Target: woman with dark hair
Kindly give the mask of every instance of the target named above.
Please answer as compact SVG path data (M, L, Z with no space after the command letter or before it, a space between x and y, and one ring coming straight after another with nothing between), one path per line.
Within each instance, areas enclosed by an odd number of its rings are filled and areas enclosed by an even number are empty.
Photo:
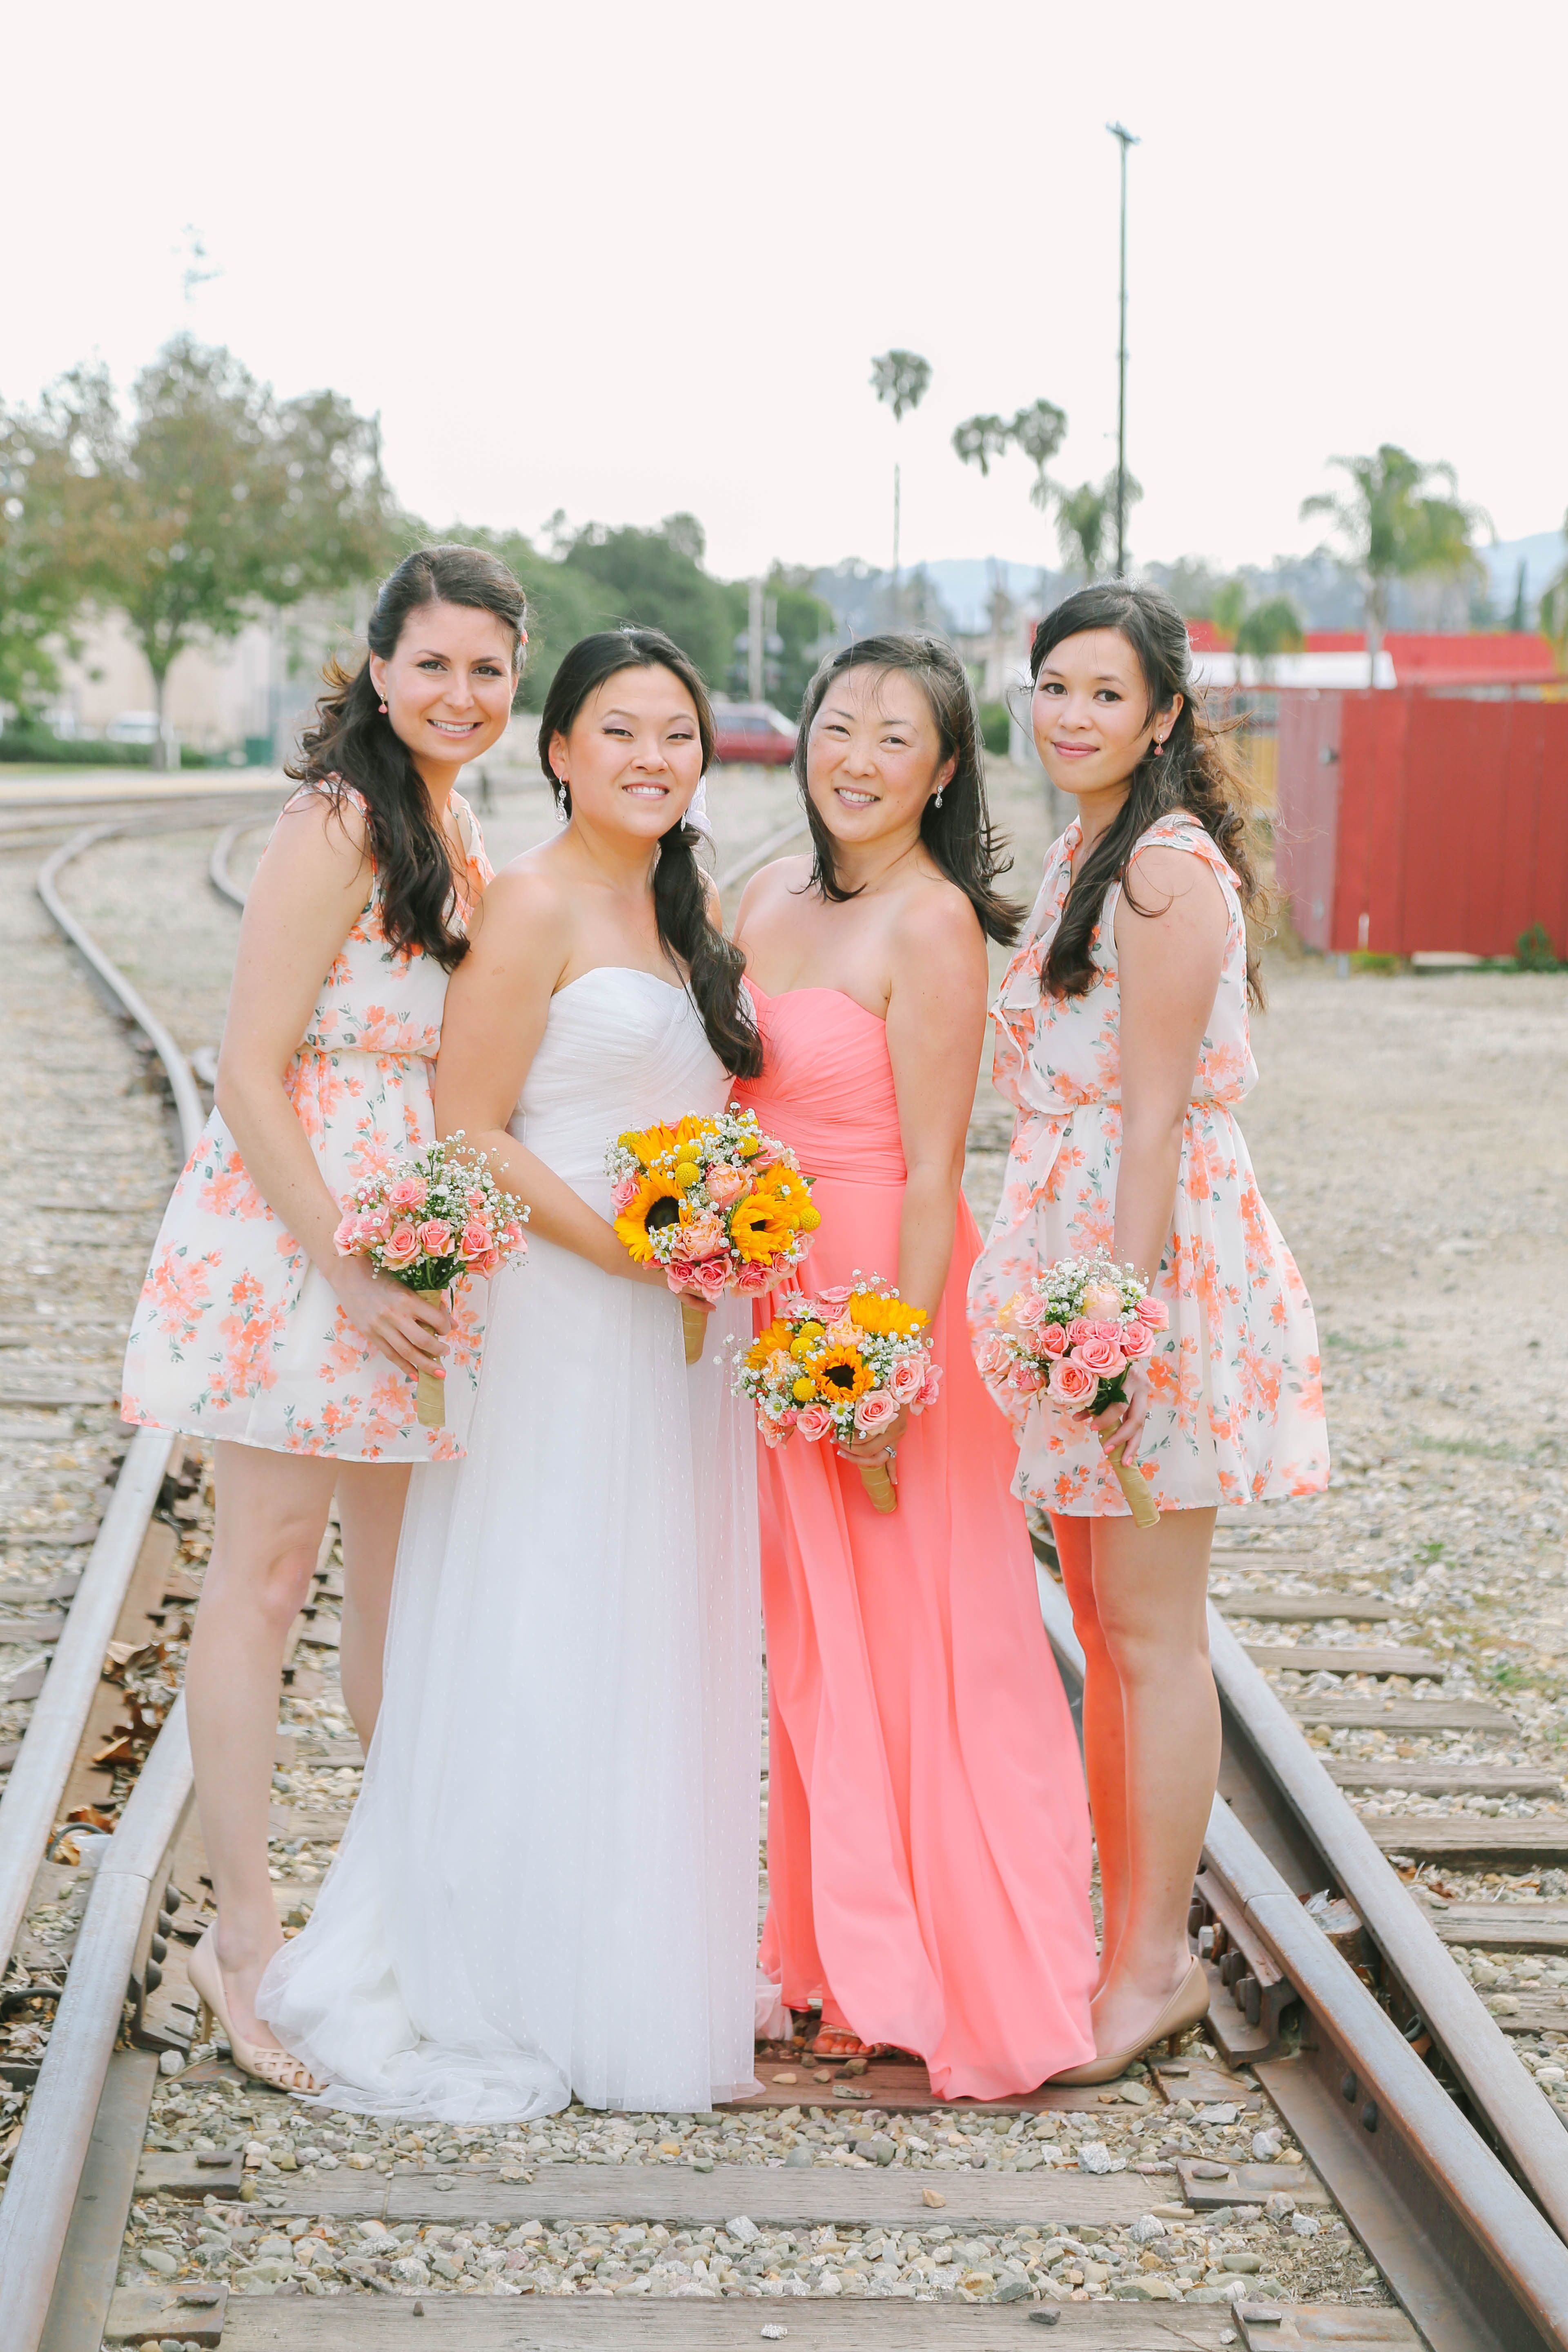
M435 1108L442 1132L463 1131L531 1215L529 1263L491 1285L484 1371L463 1464L416 1478L398 1560L381 1726L345 1845L306 1931L280 1952L261 1990L268 2017L346 2108L479 2123L531 2116L564 2105L698 2111L752 2087L760 1697L752 1427L715 1343L687 1370L679 1307L658 1267L636 1265L614 1232L606 1148L619 1132L724 1107L732 1078L761 1061L737 954L720 931L690 818L714 740L708 695L687 656L657 631L626 628L587 638L567 654L549 690L538 741L562 830L499 875L448 1001ZM721 1330L743 1328L743 1306L714 1309Z
M994 1005L996 1085L1016 1103L1016 1125L1001 1207L971 1284L971 1321L982 1369L1000 1378L988 1337L999 1307L1045 1265L1103 1251L1143 1277L1170 1317L1150 1356L1129 1370L1126 1402L1092 1420L997 1387L1021 1443L1016 1492L1048 1511L1086 1663L1085 1751L1103 1899L1103 1942L1094 2013L1097 2061L1064 2077L1074 2084L1110 2080L1151 2043L1195 2023L1207 2009L1207 1979L1189 1950L1185 1919L1216 1779L1221 1722L1206 1650L1205 1583L1216 1507L1310 1495L1327 1484L1328 1461L1315 1325L1300 1276L1258 1192L1233 1109L1255 1082L1247 1007L1260 995L1247 927L1266 911L1247 786L1194 695L1184 623L1163 594L1117 582L1071 595L1038 626L1031 649L1034 740L1051 782L1078 800L1079 815L1048 853L1041 893ZM1110 1465L1116 1455L1142 1471L1160 1515L1154 1529L1139 1531Z
M266 2082L296 2090L309 2078L261 2022L256 1987L281 1937L267 1863L268 1823L284 1641L308 1591L335 1493L345 1572L341 1678L350 1713L367 1748L375 1724L389 1594L410 1464L454 1456L480 1338L471 1302L456 1318L335 1249L332 1234L355 1182L433 1139L432 1077L448 982L468 950L468 919L491 871L456 778L505 732L520 670L525 599L510 572L489 553L453 545L409 555L381 587L368 626L369 656L352 674L333 665L296 778L247 896L219 1062L214 1114L174 1189L127 1346L124 1418L214 1440L216 1525L184 1683L198 1807L219 1916L191 1960L191 1979L229 2038L237 2063ZM450 1429L426 1430L416 1419L416 1374L443 1369L452 1364Z
M763 1075L736 1090L814 1178L822 1223L805 1279L814 1290L876 1271L927 1312L943 1385L934 1408L842 1449L800 1444L760 1454L762 1555L770 1690L769 1903L761 1964L794 2011L821 2002L820 2053L842 2057L888 2045L919 2053L944 2097L1016 2095L1089 2053L1089 1999L1094 1963L1087 1809L1073 1728L1043 1629L1023 1512L1007 1492L1012 1459L964 1345L964 1290L979 1239L960 1187L984 1022L988 939L1010 940L1020 912L1000 896L973 690L952 648L929 636L886 635L858 642L825 662L805 700L795 764L814 849L765 868L747 887L737 926L767 1051ZM879 1516L866 1495L858 1465L886 1460L900 1481L897 1516Z

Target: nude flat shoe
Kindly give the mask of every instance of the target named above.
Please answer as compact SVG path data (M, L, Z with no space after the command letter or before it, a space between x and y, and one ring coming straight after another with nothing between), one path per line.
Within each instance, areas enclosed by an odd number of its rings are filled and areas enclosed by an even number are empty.
M252 2078L286 2093L306 2096L318 2095L324 2086L318 2083L302 2062L282 2048L258 2046L243 2040L236 2033L227 2013L214 1939L215 1929L210 1927L187 1958L187 1975L204 2005L228 2042L234 2063Z
M1122 2049L1050 2077L1052 2086L1088 2086L1108 2083L1121 2074L1134 2061L1163 2040L1175 2038L1199 2023L1207 2013L1210 1997L1207 1977L1201 1959L1194 1958L1187 1974L1142 2038Z

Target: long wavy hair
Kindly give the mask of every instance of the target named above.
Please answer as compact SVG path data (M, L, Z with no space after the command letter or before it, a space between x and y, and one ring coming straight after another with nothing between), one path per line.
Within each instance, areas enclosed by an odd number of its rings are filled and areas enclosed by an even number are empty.
M303 734L300 758L284 772L327 793L341 814L348 787L357 789L366 804L370 852L378 873L383 926L391 947L405 953L425 952L451 971L468 952L468 940L458 913L450 850L412 755L381 709L367 658L351 671L333 659L323 671L326 690L317 701L315 721ZM491 613L509 633L513 679L520 670L526 610L524 593L504 562L481 549L442 544L408 554L381 585L366 629L369 654L390 659L413 613L433 604L445 604Z
M1005 944L1014 939L1026 908L996 890L995 880L1012 866L989 815L978 709L969 676L949 644L925 634L889 633L859 639L826 657L812 679L802 709L793 766L814 845L811 886L824 899L841 904L860 894L844 887L837 877L834 840L811 800L808 785L808 743L812 727L832 683L853 669L909 675L920 685L941 738L939 766L952 757L956 764L938 805L934 794L927 799L921 818L921 839L942 873L968 896L985 935Z
M713 1052L731 1076L754 1077L763 1071L763 1047L742 984L745 960L710 917L706 881L696 855L701 835L683 819L661 836L652 880L657 932L664 952L687 969L689 989ZM555 775L549 749L556 735L565 737L590 697L607 680L629 669L662 667L672 673L689 695L696 709L704 773L712 761L716 738L712 709L705 684L689 657L661 631L627 625L584 637L564 655L547 692L538 736L539 761L564 816L571 817L570 785Z
M1255 793L1229 745L1237 722L1211 722L1194 678L1186 625L1173 602L1155 588L1117 582L1086 587L1058 604L1037 627L1030 647L1030 677L1036 683L1047 656L1060 642L1090 630L1115 630L1136 656L1148 697L1148 719L1170 709L1178 694L1183 705L1162 750L1152 744L1131 774L1127 799L1113 821L1079 866L1042 972L1042 992L1058 996L1082 995L1094 979L1091 941L1110 886L1120 882L1131 906L1143 913L1129 887L1129 866L1138 841L1150 826L1178 809L1189 812L1211 836L1235 872L1247 934L1247 982L1249 998L1259 1005L1264 1000L1254 940L1265 931L1272 898L1261 877Z

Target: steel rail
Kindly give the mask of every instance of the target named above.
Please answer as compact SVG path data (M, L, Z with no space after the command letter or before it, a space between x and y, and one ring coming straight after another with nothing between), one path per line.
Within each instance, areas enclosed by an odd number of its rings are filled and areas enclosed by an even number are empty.
M1306 1829L1337 1889L1349 1900L1478 2113L1482 2115L1561 2237L1568 2240L1568 2137L1558 2116L1515 2054L1507 2038L1415 1903L1355 1811L1330 1777L1264 1675L1211 1604L1208 1612L1211 1655L1222 1700L1244 1729L1299 1822Z
M1365 2137L1382 2168L1389 2169L1392 2155L1384 2124L1396 2136L1400 2164L1417 2174L1445 2219L1464 2231L1487 2287L1481 2298L1463 2297L1457 2284L1449 2295L1448 2324L1469 2304L1457 2335L1447 2338L1442 2309L1414 2307L1409 2313L1430 2342L1488 2343L1508 2347L1529 2343L1568 2348L1568 2246L1457 2106L1222 1797L1215 1796L1204 1855L1241 1904L1250 1925L1300 1998L1314 2025L1347 2060L1351 2098L1369 2094ZM1066 1596L1043 1568L1037 1571L1042 1616L1058 1661L1081 1687L1085 1664ZM1517 2324L1489 2298L1507 2294L1515 2305ZM1307 1747L1280 1708L1291 1739ZM1221 1627L1223 1649L1234 1639Z
M159 1732L98 1870L0 2209L0 2352L37 2352L142 1932L193 1790L183 1694ZM78 1747L117 1616L153 1512L174 1439L143 1429L133 1439L0 1805L0 1926L7 1926L7 1958ZM165 809L77 832L40 869L36 887L52 919L153 1045L170 1080L186 1156L205 1127L205 1112L186 1060L173 1035L59 897L58 877L71 859L109 838L165 828Z
M237 842L243 834L254 828L256 819L241 818L229 823L213 846L208 866L208 878L215 891L229 904L243 910L247 894L236 881L229 868L228 861Z

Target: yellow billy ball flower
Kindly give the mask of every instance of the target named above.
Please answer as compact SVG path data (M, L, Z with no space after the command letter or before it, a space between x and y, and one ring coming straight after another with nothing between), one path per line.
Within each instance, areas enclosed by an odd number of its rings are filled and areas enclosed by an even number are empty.
M820 1226L821 1221L820 1213L812 1206L807 1205L800 1210L795 1221L798 1229L804 1232L813 1232Z
M797 1402L809 1402L816 1391L816 1383L809 1378L802 1377L796 1379L793 1383L792 1393Z
M683 1192L698 1182L700 1171L698 1166L689 1160L683 1160L678 1163L673 1171L672 1181Z

